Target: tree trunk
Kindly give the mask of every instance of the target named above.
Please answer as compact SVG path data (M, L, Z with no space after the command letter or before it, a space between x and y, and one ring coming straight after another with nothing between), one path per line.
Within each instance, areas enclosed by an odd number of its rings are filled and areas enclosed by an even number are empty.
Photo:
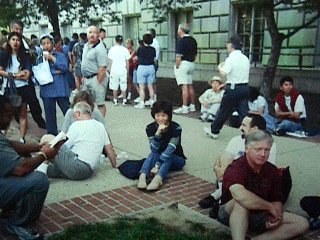
M265 70L263 74L263 82L262 80L260 91L263 96L268 100L270 100L273 80L274 80L275 74L281 51L282 42L283 42L285 36L281 33L279 32L275 21L274 14L274 9L271 7L267 7L265 10L266 21L269 34L270 34L271 40L271 49L269 59Z
M53 28L55 35L61 36L60 32L59 19L59 15L58 17L59 12L58 7L56 0L48 0L48 9L47 9L49 20Z

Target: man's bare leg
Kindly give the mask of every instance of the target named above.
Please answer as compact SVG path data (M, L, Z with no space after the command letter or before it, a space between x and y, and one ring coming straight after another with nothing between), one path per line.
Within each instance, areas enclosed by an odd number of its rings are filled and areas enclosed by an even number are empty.
M189 84L191 85L187 85L188 87L188 92L189 102L192 104L196 103L195 102L195 94L194 90L193 85Z
M188 103L189 99L188 90L188 85L183 85L185 84L181 85L182 97L182 105L187 106L188 106L189 102Z
M103 117L105 117L106 113L106 108L105 104L101 105L98 105L98 108L101 113L102 113Z
M248 228L248 224L249 211L233 200L231 200L226 204L225 208L228 213L229 213L230 217L229 222L232 238L234 240L245 240L246 233Z
M251 239L258 240L266 240L275 239L279 240L286 239L291 239L300 235L306 232L309 228L309 224L307 220L303 217L292 213L286 212L284 212L283 217L283 223L277 228L273 230L270 230L260 235L253 238Z

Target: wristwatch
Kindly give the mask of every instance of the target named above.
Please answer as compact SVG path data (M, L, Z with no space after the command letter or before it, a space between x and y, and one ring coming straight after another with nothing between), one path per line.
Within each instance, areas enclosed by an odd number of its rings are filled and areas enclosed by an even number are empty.
M16 77L15 73L12 73L12 77L15 78Z

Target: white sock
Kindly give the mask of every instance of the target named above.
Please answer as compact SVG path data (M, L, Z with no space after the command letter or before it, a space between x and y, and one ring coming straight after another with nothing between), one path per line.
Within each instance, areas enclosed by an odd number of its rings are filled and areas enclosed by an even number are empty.
M211 196L212 196L217 200L219 200L221 198L222 192L222 183L220 180L218 183L219 188L215 190L216 191L212 193Z

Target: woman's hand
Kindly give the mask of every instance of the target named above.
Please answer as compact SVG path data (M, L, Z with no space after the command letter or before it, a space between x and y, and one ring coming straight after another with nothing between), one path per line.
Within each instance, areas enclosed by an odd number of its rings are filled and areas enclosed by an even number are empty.
M157 132L156 130L156 135L160 136L163 132L165 132L168 126L169 125L161 124L158 126Z
M52 53L47 54L49 55L44 55L44 58L49 61L54 62L56 61L56 58L54 57Z

